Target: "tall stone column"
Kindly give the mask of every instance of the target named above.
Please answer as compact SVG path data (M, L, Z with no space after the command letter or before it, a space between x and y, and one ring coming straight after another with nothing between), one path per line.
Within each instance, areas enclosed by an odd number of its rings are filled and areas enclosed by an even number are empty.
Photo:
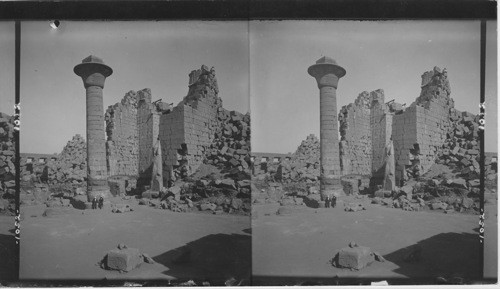
M320 191L322 199L328 196L334 195L338 196L342 194L342 187L340 181L341 172L340 167L339 145L336 94L338 80L346 74L346 70L340 66L331 57L322 57L313 65L308 68L308 73L316 79L318 87L320 91Z
M89 202L94 196L108 198L110 190L107 181L106 149L105 144L105 130L103 100L103 90L106 77L110 76L113 71L109 66L105 65L101 59L92 55L82 60L81 64L74 66L74 72L82 78L84 86L86 90L86 115L87 159L87 194Z

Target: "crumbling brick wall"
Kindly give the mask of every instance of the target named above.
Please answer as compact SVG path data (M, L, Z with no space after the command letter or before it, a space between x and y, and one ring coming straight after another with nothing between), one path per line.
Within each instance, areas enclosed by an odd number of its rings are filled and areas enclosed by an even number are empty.
M454 103L450 96L451 92L446 70L436 67L431 71L425 72L422 76L421 93L414 103L400 115L395 117L395 125L393 128L393 134L396 139L395 144L396 170L396 182L404 181L412 177L417 177L423 174L435 163L439 153L447 138L448 131L451 129L450 122L450 110L454 108Z
M379 89L370 93L370 96L372 100L372 104L370 120L372 137L372 176L377 179L383 179L383 175L385 166L385 149L389 143L392 136L392 114L388 106L385 102L384 90Z
M360 94L354 103L343 107L339 115L341 139L341 157L343 174L370 174L375 184L380 183L384 172L385 149L392 136L395 151L396 171L396 182L421 175L435 163L437 155L445 141L450 127L449 116L454 104L450 96L451 92L446 70L435 67L432 71L425 72L422 76L421 93L414 103L404 110L401 104L391 101L386 104L383 90L377 90L370 93L364 92Z
M218 87L214 69L209 70L204 64L200 69L192 71L189 76L189 90L187 96L171 111L161 115L159 126L160 136L165 167L164 172L166 179L184 177L194 172L203 163L208 149L212 144L215 137L215 133L220 124L217 117L218 113L222 111L222 102L218 95Z
M159 131L160 115L156 108L155 104L152 103L151 98L151 93L150 89L143 89L137 93L138 106L137 111L138 148L139 153L138 164L138 173L139 177L145 179L145 183L150 179L151 175L153 159L153 149L159 135Z
M138 123L137 118L137 105L138 103L136 91L129 91L120 102L108 107L105 115L107 139L106 146L107 163L109 176L118 175L138 175L138 159L139 155L138 144L138 132L137 127Z
M346 106L343 106L339 114L340 130L341 137L340 146L340 151L341 169L343 175L354 174L367 175L371 174L372 137L371 130L371 115L370 110L372 101L369 93L365 91L360 94L354 102Z

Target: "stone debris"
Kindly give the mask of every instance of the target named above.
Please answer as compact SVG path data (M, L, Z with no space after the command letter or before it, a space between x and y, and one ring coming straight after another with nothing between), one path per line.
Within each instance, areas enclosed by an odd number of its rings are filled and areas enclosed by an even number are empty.
M133 211L133 209L130 205L126 204L114 204L110 207L112 207L112 212L115 213L122 213L129 212Z
M134 269L144 262L144 258L137 248L130 248L123 244L119 244L116 249L110 250L106 255L103 260L104 265L103 267L108 270L115 270L124 272L128 272Z
M381 262L385 262L383 256L376 252L372 252L370 248L362 246L360 246L354 242L350 242L348 247L343 248L336 252L333 259L331 261L332 265L339 268L345 268L353 270L360 270L366 267L375 261Z
M344 211L349 212L355 212L359 211L366 210L365 206L361 203L345 203L344 206Z
M15 210L14 198L16 194L15 187L15 153L14 130L14 117L0 112L0 214L12 214Z

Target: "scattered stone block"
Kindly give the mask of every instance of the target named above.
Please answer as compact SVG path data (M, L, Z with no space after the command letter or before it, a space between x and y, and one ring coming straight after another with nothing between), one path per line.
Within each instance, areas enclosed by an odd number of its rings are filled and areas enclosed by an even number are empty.
M337 263L339 267L343 268L347 268L356 270L360 270L372 263L375 259L373 254L371 252L370 248L362 246L358 246L354 247L349 247L343 248L339 251L338 255L338 259Z
M217 206L216 204L210 203L203 203L199 205L200 210L203 211L209 210L214 211L216 210Z
M344 211L350 212L348 211L355 212L365 210L367 210L366 209L362 203L346 203L344 209Z
M143 192L141 196L143 198L151 199L156 198L158 198L160 194L160 192L158 191L154 191L148 190L144 192Z
M139 266L143 262L143 258L138 249L134 248L129 248L125 246L121 246L122 249L118 248L112 250L107 253L106 263L106 267L109 269L123 271L128 272Z

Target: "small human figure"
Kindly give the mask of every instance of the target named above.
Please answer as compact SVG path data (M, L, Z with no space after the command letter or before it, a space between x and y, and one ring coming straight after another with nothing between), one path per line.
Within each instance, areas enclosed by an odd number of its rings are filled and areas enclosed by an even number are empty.
M325 199L325 208L329 208L330 204L330 200L329 196L326 196Z
M336 206L336 202L337 198L334 194L334 196L332 196L332 201L331 199L332 206L330 207L334 208Z
M95 196L92 200L92 209L96 209L97 207L97 200Z
M102 209L103 208L103 204L104 200L102 196L99 198L99 209Z

